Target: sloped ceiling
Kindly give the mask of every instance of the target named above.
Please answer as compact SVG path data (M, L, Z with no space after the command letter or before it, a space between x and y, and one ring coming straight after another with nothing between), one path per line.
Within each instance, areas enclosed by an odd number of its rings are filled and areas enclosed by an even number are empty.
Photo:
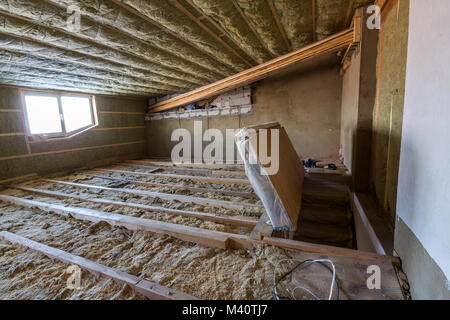
M103 94L147 96L161 95L185 91L211 83L307 45L344 29L349 25L354 9L372 2L367 0L107 0L0 0L0 83L44 89L54 89ZM79 8L81 15L80 30L74 30L68 22L70 8Z

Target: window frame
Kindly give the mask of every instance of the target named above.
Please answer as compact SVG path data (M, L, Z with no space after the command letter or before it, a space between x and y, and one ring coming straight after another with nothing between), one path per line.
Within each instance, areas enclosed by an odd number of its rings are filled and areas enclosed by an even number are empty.
M95 100L95 96L93 95L79 93L61 92L56 92L36 90L21 90L22 107L24 118L24 125L26 133L29 138L35 138L48 140L53 139L68 139L78 135L84 132L92 129L98 126L98 115ZM57 100L62 132L60 133L51 133L35 134L31 133L29 119L26 104L25 96L40 96L56 98ZM91 124L73 131L67 132L65 122L61 98L61 97L66 96L84 98L88 98L91 112Z

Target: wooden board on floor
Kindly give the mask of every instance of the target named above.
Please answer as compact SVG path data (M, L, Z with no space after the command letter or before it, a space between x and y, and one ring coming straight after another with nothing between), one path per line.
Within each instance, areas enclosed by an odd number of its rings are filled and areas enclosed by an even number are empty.
M168 174L148 173L144 173L140 172L119 170L109 169L99 169L99 171L120 173L130 175L137 175L149 177L164 178L170 178L183 180L194 181L202 183L222 184L229 185L235 184L238 185L250 185L250 182L246 179L224 178L210 177L200 176L184 175Z
M379 261L375 263L371 260L359 258L346 257L332 254L317 254L302 252L293 252L293 258L302 261L310 259L328 259L332 261L335 267L340 290L339 293L340 300L404 300L401 286L396 275L396 272L392 264L388 261ZM292 275L292 287L299 286L305 287L324 300L328 298L331 281L331 273L322 266L318 264L310 265L309 266L295 271ZM379 266L381 273L381 285L380 289L369 289L366 282L373 272L368 272L369 267L374 265ZM303 296L307 298L314 299L313 297L304 291L296 290L296 298ZM294 266L297 262L284 264L285 268ZM334 289L333 299L338 298ZM324 263L330 267L332 266L328 263Z
M222 232L175 224L123 215L76 207L70 207L62 205L51 204L4 195L0 195L0 200L10 203L29 208L38 208L46 212L51 212L65 216L71 216L76 219L94 222L96 223L103 221L115 226L121 226L134 231L142 230L148 232L167 235L187 242L194 242L209 247L213 247L222 249L226 249L230 246L235 247L250 247L252 244L247 237L242 235Z
M26 192L59 199L69 199L86 202L96 203L108 206L114 206L130 208L152 212L162 213L172 215L176 215L185 217L194 218L206 221L210 221L222 224L252 229L256 226L257 222L253 220L229 216L221 216L209 213L180 210L145 205L128 202L122 202L104 199L78 196L54 191L14 186L10 186L12 188Z
M148 197L158 198L170 201L176 200L176 201L199 204L199 205L216 207L221 208L236 209L238 210L244 207L262 208L262 206L257 204L251 204L227 201L196 197L172 194L154 192L130 189L118 188L111 188L100 186L74 183L65 181L54 180L48 179L43 179L43 181L76 187L94 189L107 191L114 192L119 192L137 195L141 196Z
M181 173L196 174L210 176L239 176L244 177L246 176L245 171L237 170L234 171L228 170L200 169L192 168L185 168L177 166L173 167L165 166L154 166L141 164L139 161L126 161L123 163L116 164L120 166L125 166L153 170L158 170L169 171L177 173Z
M150 299L157 300L197 300L197 298L179 291L171 289L126 273L95 262L43 244L31 240L3 230L0 234L0 239L7 241L11 243L25 247L41 253L52 259L55 259L70 264L79 266L80 268L88 271L97 276L101 276L108 279L111 279L121 284L127 284L134 290Z
M84 174L87 176L95 177L97 178L110 180L119 182L123 182L142 186L164 188L175 189L188 190L192 192L201 193L216 193L229 196L236 197L240 197L250 199L259 199L257 195L253 193L247 192L242 192L225 190L209 188L202 188L179 185L165 184L161 184L139 181L133 180L129 180L122 177L114 178L116 177L94 175L92 174Z
M217 164L195 163L186 163L180 164L167 161L163 161L155 159L148 159L144 160L138 160L134 161L134 163L151 165L156 166L172 167L183 168L200 168L218 170L222 169L229 170L233 169L236 170L245 170L245 167L241 164Z

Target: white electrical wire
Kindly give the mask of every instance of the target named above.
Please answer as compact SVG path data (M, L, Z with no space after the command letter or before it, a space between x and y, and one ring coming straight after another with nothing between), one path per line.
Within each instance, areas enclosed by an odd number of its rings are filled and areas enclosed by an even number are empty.
M277 297L278 295L276 284L276 272L279 266L282 262L293 261L301 263L303 262L306 263L322 263L326 262L331 264L333 272L332 274L332 278L329 295L328 300L331 300L333 295L333 291L336 280L336 272L334 263L331 260L327 259L319 259L313 260L307 261L309 260L291 259L283 259L279 261L278 262L274 269L273 275L274 281L274 293L275 293ZM294 294L296 289L302 289L306 291L312 295L312 296L318 300L320 300L320 298L319 298L309 290L301 286L297 286L292 290L291 295L295 300Z

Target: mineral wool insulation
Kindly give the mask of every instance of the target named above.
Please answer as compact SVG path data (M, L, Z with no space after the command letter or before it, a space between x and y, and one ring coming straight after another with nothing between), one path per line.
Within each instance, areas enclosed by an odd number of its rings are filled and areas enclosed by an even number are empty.
M22 39L4 34L0 34L0 47L11 52L20 52L26 54L30 57L28 65L40 65L38 61L39 58L47 59L60 62L73 64L76 69L81 73L85 70L85 67L109 72L117 79L123 76L131 76L139 82L150 84L153 82L157 83L159 88L163 90L176 90L179 88L189 89L194 88L198 85L173 78L167 78L159 74L144 70L126 66L122 64L84 55L76 52L53 47L49 47L43 44L24 39Z

